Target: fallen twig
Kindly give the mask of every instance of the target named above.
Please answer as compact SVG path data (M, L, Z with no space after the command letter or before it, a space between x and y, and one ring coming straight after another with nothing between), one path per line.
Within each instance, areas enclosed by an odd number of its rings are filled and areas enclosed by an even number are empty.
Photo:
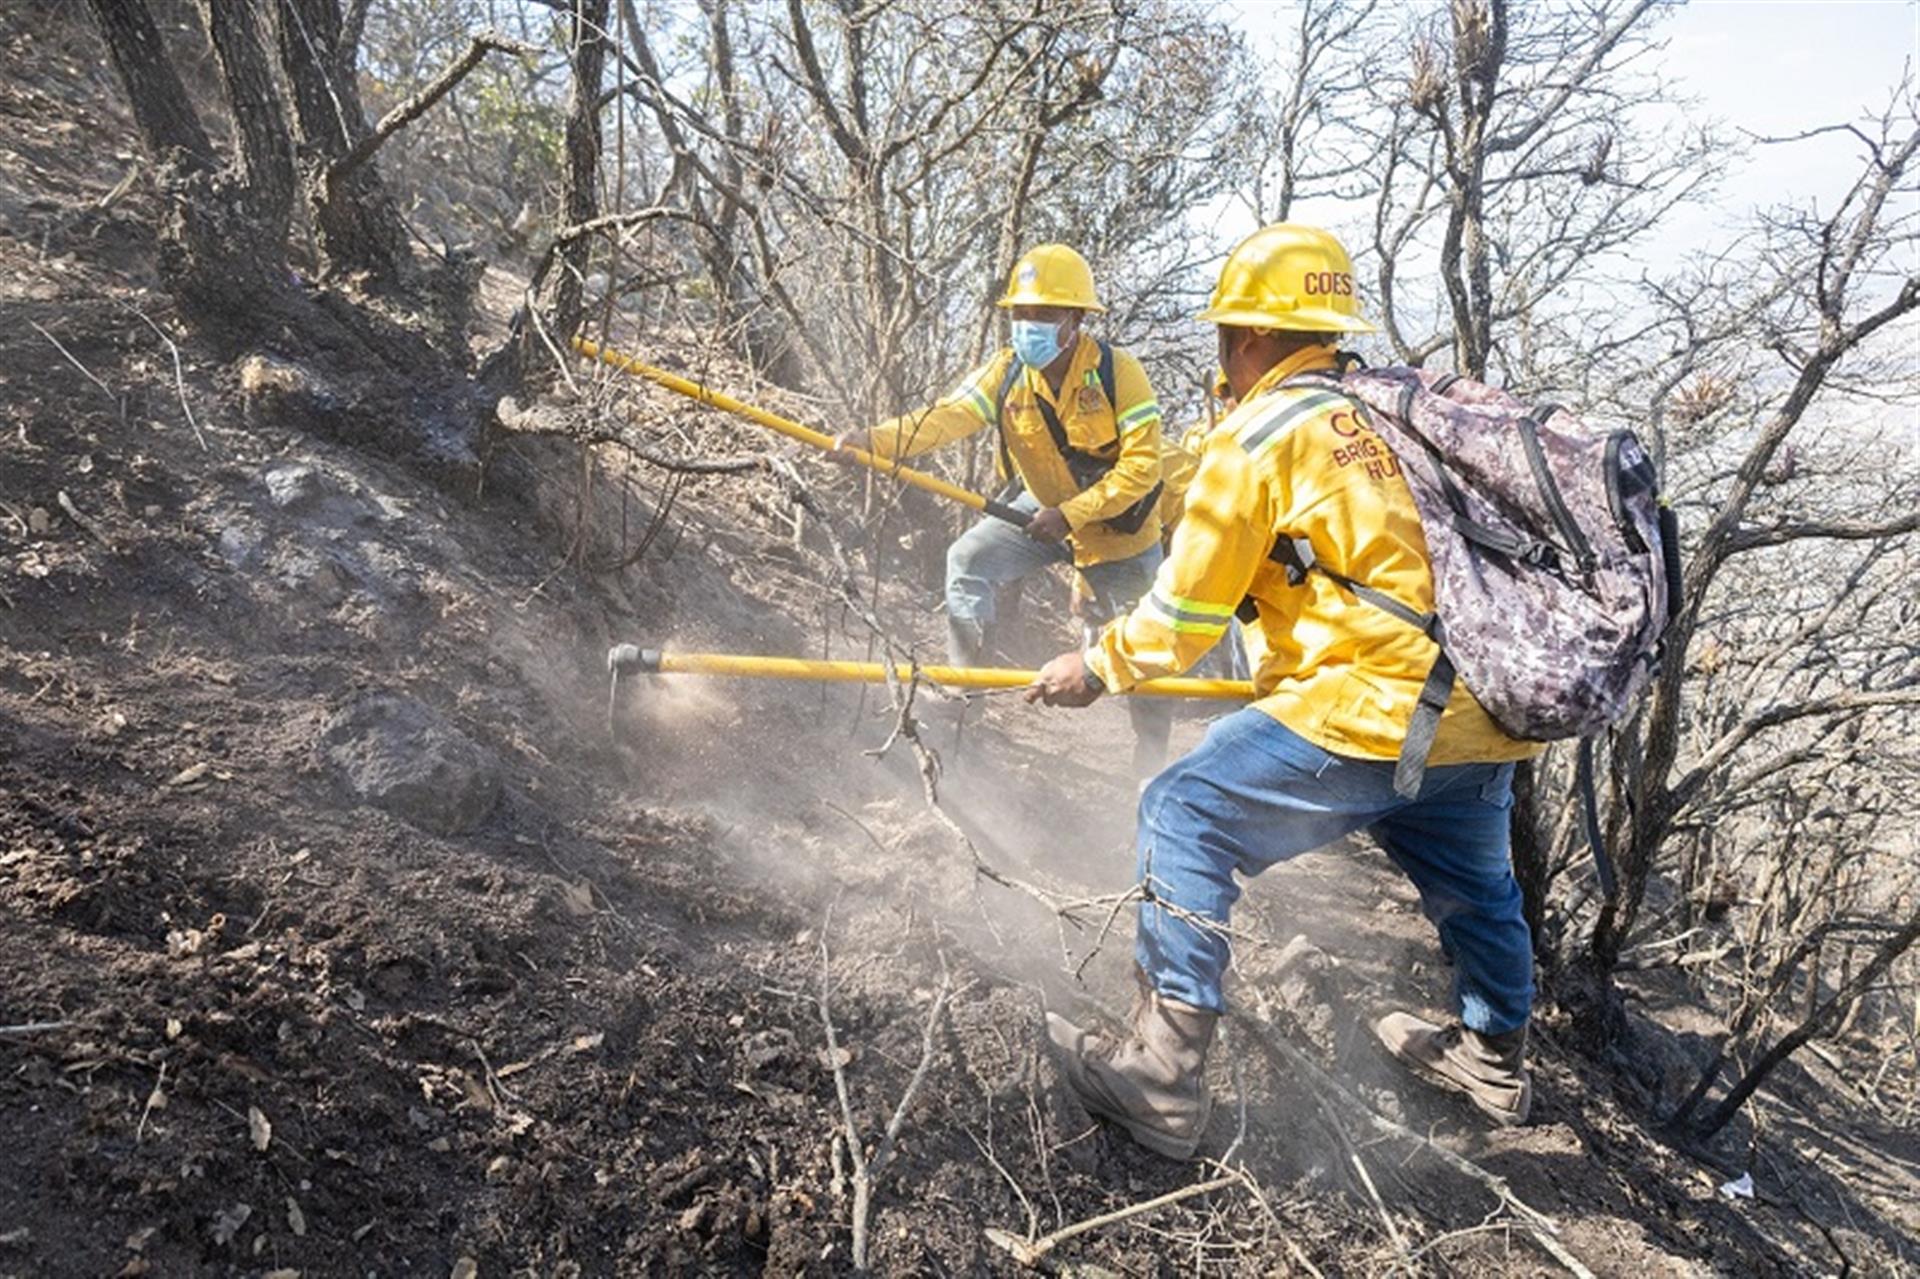
M1229 1173L1204 1182L1192 1184L1145 1201L1074 1223L1032 1241L1024 1240L1004 1230L989 1228L984 1232L987 1239L1010 1254L1022 1265L1034 1266L1061 1244L1081 1235L1132 1219L1171 1205L1241 1183L1240 1173Z
M1285 1225L1268 1202L1256 1179L1241 1166L1228 1164L1223 1160L1207 1160L1223 1174L1236 1177L1250 1197L1276 1231L1282 1243L1295 1263L1316 1279L1324 1279L1324 1275L1294 1240ZM1244 1107L1244 1092L1241 1101Z
M117 550L116 544L107 535L102 532L94 521L80 512L65 490L60 490L56 496L57 503L70 519L76 524L110 550Z
M1426 1149L1452 1170L1481 1184L1512 1212L1536 1243L1578 1279L1594 1279L1592 1273L1558 1241L1558 1226L1551 1218L1521 1200L1502 1177L1433 1141L1430 1137L1385 1117L1320 1067L1310 1056L1245 1012L1233 1012L1232 1021L1246 1031L1252 1041L1293 1069L1305 1082L1338 1126L1337 1106L1379 1134L1409 1141Z
M0 1036L29 1035L67 1028L77 1024L71 1021L61 1020L59 1021L31 1022L4 1026L0 1026Z
M143 313L123 303L125 308L144 323L159 337L169 350L175 372L176 390L183 412L199 446L203 452L208 450L207 443L195 418L188 400L182 360L176 343L153 321Z
M163 1060L160 1066L153 1089L150 1091L136 1128L136 1144L141 1143L152 1111L157 1107L165 1104L164 1096L162 1091L165 1077L166 1064Z
M555 436L587 443L615 444L634 457L653 466L680 474L735 474L768 469L762 458L677 458L664 455L636 442L623 427L562 410L552 405L521 406L510 396L502 399L496 409L496 417L502 427L515 434Z
M827 1044L827 1054L841 1110L846 1148L852 1169L853 1202L851 1216L853 1266L856 1271L866 1271L871 1203L878 1177L889 1159L908 1112L931 1067L934 1056L934 1035L955 988L943 954L942 960L943 977L923 1029L921 1057L871 1157L865 1154L864 1145L852 1112L850 1093L829 1002L831 975L827 936L832 910L823 924L819 946L821 966L820 991L816 1000L821 1016Z
M29 321L29 325L55 347L68 363L78 371L100 390L124 414L124 402L105 383L82 364L72 352L47 330L36 322Z

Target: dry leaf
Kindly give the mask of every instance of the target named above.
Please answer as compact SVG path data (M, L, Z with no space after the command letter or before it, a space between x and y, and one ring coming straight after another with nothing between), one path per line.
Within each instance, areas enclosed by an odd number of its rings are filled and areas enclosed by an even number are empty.
M151 1264L145 1257L136 1257L129 1260L116 1274L115 1279L137 1279L148 1274L151 1269Z
M272 1138L272 1125L265 1115L256 1107L250 1105L247 1112L248 1129L252 1143L257 1151L264 1152L268 1149Z
M183 1033L184 1027L182 1021L176 1018L167 1018L165 1025L165 1037L169 1040L175 1040Z
M576 1036L572 1042L572 1047L575 1052L587 1052L599 1048L606 1038L604 1032L597 1032L592 1034Z
M578 917L589 917L595 913L592 890L586 881L578 883L562 882L562 903L568 912Z
M238 1203L217 1215L212 1223L212 1236L216 1245L223 1246L230 1244L252 1214L250 1204Z
M472 1258L463 1256L456 1261L450 1273L450 1279L478 1279L479 1271L477 1262Z
M263 1279L300 1279L301 1271L291 1268L282 1268L269 1271L263 1275Z
M481 1083L464 1072L451 1072L467 1102L478 1110L491 1111L494 1103L491 1095Z
M304 1237L307 1232L307 1223L303 1212L298 1203L293 1197L289 1196L286 1200L287 1217L289 1229L297 1237Z
M204 761L183 769L162 784L166 787L183 787L200 780L210 771L211 765Z
M818 1049L817 1057L824 1069L831 1070L843 1069L855 1060L856 1053L847 1046L840 1046L831 1052L825 1048Z
M502 1079L508 1078L529 1068L534 1064L530 1059L511 1063L501 1067L495 1071L496 1077Z

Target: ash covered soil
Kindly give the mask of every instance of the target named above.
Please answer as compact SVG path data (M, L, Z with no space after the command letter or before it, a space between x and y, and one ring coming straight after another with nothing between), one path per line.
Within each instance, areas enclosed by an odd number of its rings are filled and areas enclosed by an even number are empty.
M697 479L681 490L646 555L616 571L663 503L661 477L605 464L580 538L578 451L534 440L498 440L498 465L521 479L485 494L304 433L188 340L151 275L153 215L130 137L76 9L48 23L0 17L0 1028L0 1275L424 1275L835 1274L849 1270L859 1153L870 1158L894 1128L871 1198L871 1269L888 1274L1011 1274L1020 1268L987 1231L1028 1239L1220 1176L1220 1165L1172 1166L1093 1126L1063 1095L1038 1038L1043 1005L1084 1015L1125 1001L1130 918L1104 904L1131 882L1129 744L1121 710L1043 714L998 698L963 734L927 728L946 765L939 795L974 847L927 808L913 758L881 700L841 690L685 683L627 690L610 729L602 656L612 640L668 638L685 648L864 656L857 629L837 607L818 530L795 537L778 484L765 474ZM1389 1004L1444 1007L1446 968L1411 895L1374 850L1315 855L1250 887L1235 991L1250 1020L1230 1023L1214 1067L1221 1106L1205 1152L1245 1171L1241 1181L1074 1237L1047 1258L1063 1274L1566 1273L1487 1184L1364 1117L1368 1110L1471 1161L1552 1222L1563 1255L1601 1276L1900 1271L1914 1263L1915 1140L1844 1113L1829 1080L1792 1072L1768 1108L1758 1201L1729 1204L1715 1191L1746 1151L1703 1162L1660 1145L1644 1116L1689 1080L1683 991L1644 985L1636 1060L1596 1068L1561 1047L1568 1028L1543 1020L1534 1125L1501 1135L1398 1076L1367 1042L1365 1019ZM648 400L655 424L711 455L763 447L727 422ZM923 583L892 581L881 611L928 641L937 625ZM1079 906L1072 922L978 871L990 869ZM1059 638L1030 625L1014 658L1042 659ZM1337 1098L1279 1044L1332 1074L1352 1095ZM180 376L150 321L181 342Z

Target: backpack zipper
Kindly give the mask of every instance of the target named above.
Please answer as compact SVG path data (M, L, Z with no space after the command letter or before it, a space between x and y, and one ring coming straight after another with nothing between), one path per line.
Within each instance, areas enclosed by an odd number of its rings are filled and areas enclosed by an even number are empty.
M1531 417L1522 417L1519 424L1519 432L1536 482L1551 517L1577 563L1582 573L1591 573L1597 562L1591 546L1573 518L1550 471L1538 435L1538 425Z

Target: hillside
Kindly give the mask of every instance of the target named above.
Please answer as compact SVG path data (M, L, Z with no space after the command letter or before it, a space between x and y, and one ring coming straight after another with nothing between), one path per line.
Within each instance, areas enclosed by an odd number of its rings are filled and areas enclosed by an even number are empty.
M1222 1105L1201 1166L1173 1166L1092 1125L1063 1094L1039 1035L1042 1007L1119 1007L1127 985L1131 810L1124 712L1040 713L1000 697L960 737L927 728L946 765L931 812L913 753L883 696L759 683L629 686L609 713L605 648L622 639L731 651L865 656L865 636L838 606L829 540L770 471L689 479L663 514L663 477L607 456L586 499L579 447L502 433L487 489L305 430L279 392L298 351L224 363L194 343L155 284L152 223L133 136L80 10L52 5L0 13L0 847L0 1275L845 1274L862 1159L842 1130L890 1148L871 1197L871 1268L882 1274L1020 1274L990 1230L1030 1239L1208 1181L1216 1186L1063 1241L1044 1263L1068 1274L1588 1273L1612 1276L1911 1272L1920 1225L1920 1137L1864 1115L1822 1061L1786 1069L1751 1126L1711 1158L1664 1145L1648 1116L1689 1082L1702 1033L1669 974L1638 977L1634 1059L1595 1067L1564 1048L1552 1013L1540 1033L1534 1123L1497 1135L1377 1057L1364 1020L1384 1004L1443 1005L1445 964L1409 890L1370 846L1313 856L1250 886L1227 1049L1214 1064ZM724 458L775 451L822 491L845 480L712 414L637 396L647 430ZM923 583L890 578L879 603L931 647L939 622ZM1034 621L1016 658L1044 658L1055 637ZM1758 1196L1730 1201L1716 1188L1751 1167ZM692 358L663 339L653 359Z

